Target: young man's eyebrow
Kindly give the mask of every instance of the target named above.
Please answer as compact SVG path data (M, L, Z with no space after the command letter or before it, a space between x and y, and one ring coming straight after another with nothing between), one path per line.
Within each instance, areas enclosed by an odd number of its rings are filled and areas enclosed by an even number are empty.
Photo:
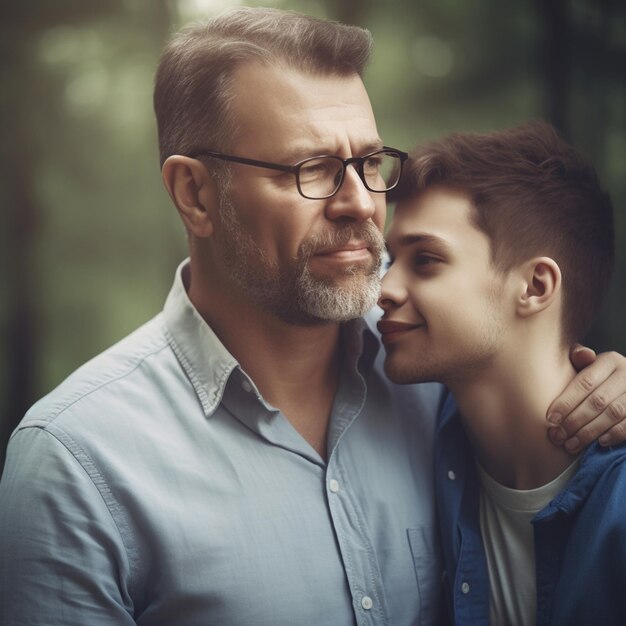
M448 249L449 245L444 239L436 235L424 234L407 234L400 237L396 243L396 245L405 246L409 246L418 243L434 244L441 248Z

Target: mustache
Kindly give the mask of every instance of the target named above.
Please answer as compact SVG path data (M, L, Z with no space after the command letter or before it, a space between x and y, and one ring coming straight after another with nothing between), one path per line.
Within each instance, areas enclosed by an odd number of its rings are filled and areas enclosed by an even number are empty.
M343 247L352 241L364 242L371 251L373 255L376 259L380 260L385 250L385 245L382 233L372 222L364 222L356 224L345 224L337 225L334 229L319 233L313 234L303 241L300 247L299 254L300 258L308 258L318 253Z

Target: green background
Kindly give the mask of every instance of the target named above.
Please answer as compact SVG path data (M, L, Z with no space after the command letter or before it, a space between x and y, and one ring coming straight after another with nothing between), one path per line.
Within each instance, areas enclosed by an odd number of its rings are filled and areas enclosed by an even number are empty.
M153 75L161 48L171 33L187 22L239 4L214 0L26 0L2 3L0 10L0 119L1 130L0 315L0 467L8 434L30 404L54 387L75 368L160 311L177 263L186 255L183 228L161 184L151 98ZM406 149L423 140L456 130L495 130L539 115L555 124L594 161L614 201L618 250L616 269L607 303L586 342L596 349L625 351L626 219L623 207L626 196L626 84L626 13L623 2L588 0L473 0L264 1L262 5L293 9L366 27L372 31L376 44L366 82L385 143Z

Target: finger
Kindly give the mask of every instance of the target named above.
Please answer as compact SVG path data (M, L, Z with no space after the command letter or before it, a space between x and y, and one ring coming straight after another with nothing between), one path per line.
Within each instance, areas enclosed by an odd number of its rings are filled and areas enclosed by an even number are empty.
M615 445L626 440L626 420L622 420L603 435L600 437L599 441L600 445L607 447Z
M561 424L572 419L571 414L586 401L592 392L599 395L593 401L598 402L603 397L607 397L607 404L618 396L620 392L626 388L626 378L624 372L617 372L615 360L606 353L597 356L593 363L577 374L560 395L550 406L548 410L548 421L553 424ZM567 426L568 433L577 430L607 407L605 404L583 422L574 422L573 431L570 431L571 426ZM608 384L609 388L603 388Z
M552 443L558 446L562 446L567 439L567 434L564 429L559 426L555 426L548 429L548 436Z
M617 401L624 391L626 385L621 375L613 373L603 382L589 393L586 398L568 414L564 416L559 425L565 432L568 439L583 428L599 420L600 434L616 423L606 424L609 417L606 413L612 403Z
M563 426L559 426L556 433L550 433L550 438L557 443L562 443L569 452L576 453L594 441L598 439L601 445L606 446L615 445L626 440L626 393L623 393L607 405L606 409L595 419L586 424L572 434L566 432Z
M579 371L593 363L596 359L596 354L594 350L576 343L570 351L570 360L577 371Z

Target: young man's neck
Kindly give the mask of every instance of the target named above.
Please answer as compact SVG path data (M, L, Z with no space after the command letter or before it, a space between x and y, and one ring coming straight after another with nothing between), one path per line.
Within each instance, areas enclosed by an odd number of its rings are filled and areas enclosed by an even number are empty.
M471 381L447 381L457 401L476 459L495 480L508 487L523 490L533 489L548 483L564 471L574 460L563 448L555 447L548 439L546 413L549 406L575 375L567 349L556 348L551 351L544 344L543 349L510 351L508 356L502 356L491 366Z

